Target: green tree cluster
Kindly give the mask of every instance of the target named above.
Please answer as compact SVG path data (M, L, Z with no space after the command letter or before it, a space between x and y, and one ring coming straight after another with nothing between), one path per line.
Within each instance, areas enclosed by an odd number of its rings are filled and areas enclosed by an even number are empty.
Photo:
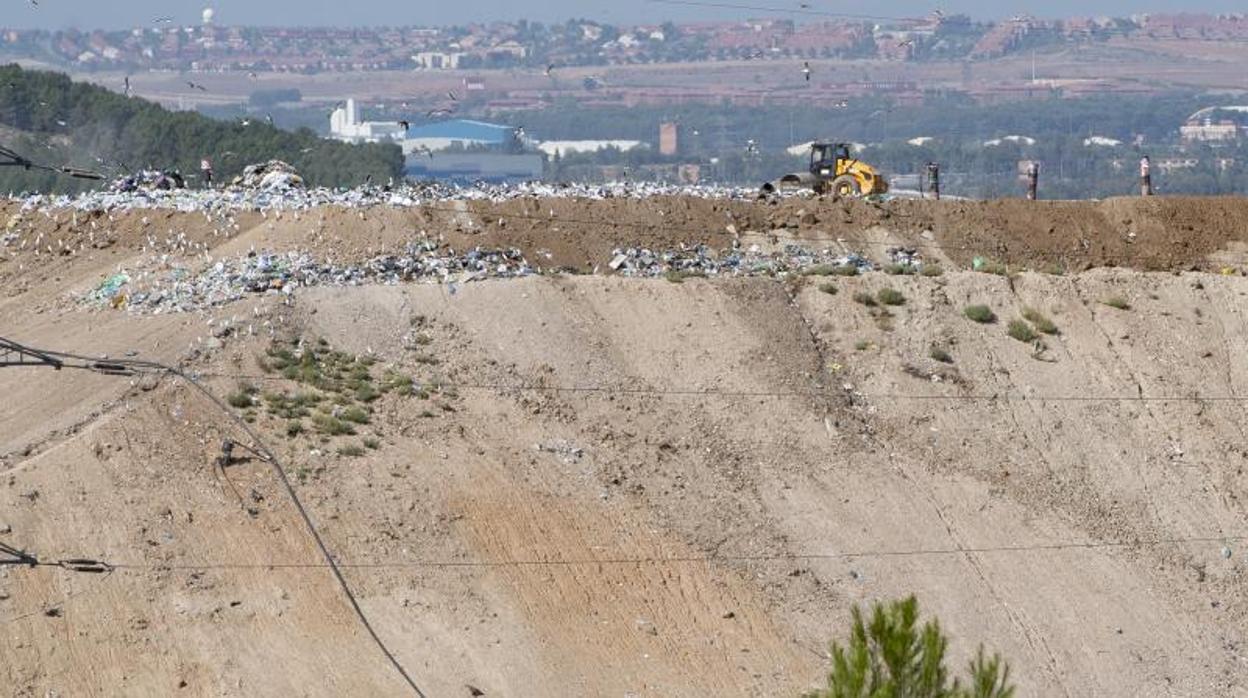
M172 112L143 99L123 96L95 85L74 82L60 73L26 70L16 65L0 66L0 124L9 134L1 142L34 161L54 166L68 165L118 176L139 169L177 170L188 175L198 175L201 158L211 159L217 181L227 181L251 163L281 158L301 171L309 185L335 187L357 186L369 179L379 182L401 177L405 161L398 145L353 145L325 140L309 129L283 131L257 119L224 123L193 112ZM1 168L0 191L73 192L88 186L82 181L14 168Z
M918 601L912 597L887 604L876 603L868 620L857 606L853 610L853 624L847 645L834 642L832 648L832 667L827 679L827 688L808 694L807 698L1013 698L1015 690L1009 681L1009 666L997 656L986 658L982 646L968 667L969 677L965 685L957 677L951 681L944 661L948 642L937 620L929 620L920 627Z

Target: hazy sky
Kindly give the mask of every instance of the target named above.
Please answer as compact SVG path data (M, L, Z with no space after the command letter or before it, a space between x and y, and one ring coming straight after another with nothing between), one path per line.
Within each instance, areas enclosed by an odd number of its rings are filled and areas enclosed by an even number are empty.
M526 17L547 22L579 17L611 22L652 22L666 20L710 20L765 16L777 13L669 6L641 0L465 0L431 2L427 0L215 0L209 3L180 0L39 0L37 9L29 0L1 0L0 27L121 27L148 24L158 16L172 16L182 23L195 23L205 5L213 5L222 24L303 25L430 25ZM1032 0L945 0L931 1L897 0L887 3L854 3L843 0L808 0L815 9L837 12L862 12L893 16L923 16L938 7L947 12L966 12L978 17L996 17L1024 13L1040 16L1061 16L1105 14L1124 15L1142 12L1243 12L1244 0L1051 0L1043 3ZM726 3L797 9L800 0L721 0Z

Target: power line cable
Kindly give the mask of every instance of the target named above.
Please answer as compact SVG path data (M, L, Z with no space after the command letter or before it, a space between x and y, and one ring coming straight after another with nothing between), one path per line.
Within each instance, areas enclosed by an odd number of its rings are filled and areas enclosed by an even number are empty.
M1145 403L1190 402L1237 403L1248 402L1248 395L1185 395L1162 396L1138 395L1030 395L1011 393L950 395L933 394L816 390L739 390L647 388L624 388L598 385L574 386L523 384L514 385L482 383L470 383L435 380L428 383L416 383L423 388L484 391L497 393L520 392L587 394L600 394L615 396L758 398L825 398L851 396L855 398L906 401L1001 402L1078 403L1134 402ZM261 382L297 381L278 375L256 375L217 373L194 373L199 378L217 378Z
M98 173L69 166L52 166L35 162L3 146L0 146L0 167L19 167L28 171L32 169L66 175L74 178L90 180L103 180L104 176Z
M137 360L99 360L83 355L33 349L0 337L7 344L32 352L82 362L68 367L86 369L113 375L131 375L135 372L150 373L162 373L175 376L185 381L211 401L253 441L256 450L268 461L322 555L328 568L336 579L360 622L390 663L419 698L426 698L423 692L379 635L364 612L327 545L295 490L281 462L251 427L203 384L180 369L153 361Z
M877 558L896 558L976 554L1009 553L1151 547L1197 543L1234 543L1248 540L1248 535L1229 536L1202 536L1106 541L1073 541L1016 545L886 550L877 549L827 553L795 553L789 554L652 556L554 559L506 560L413 560L369 563L361 562L339 561L337 565L349 569L403 569L420 568L443 569L466 569L524 567L555 567L593 565L622 565L736 562L809 561ZM324 563L183 563L164 565L109 563L113 569L194 571L201 570L263 569L318 569L324 567Z

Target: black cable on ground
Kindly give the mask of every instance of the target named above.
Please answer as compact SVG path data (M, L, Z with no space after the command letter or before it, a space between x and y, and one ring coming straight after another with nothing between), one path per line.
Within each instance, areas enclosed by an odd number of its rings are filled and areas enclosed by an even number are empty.
M185 381L205 396L233 421L255 443L254 450L269 462L280 483L284 488L329 568L332 572L360 622L389 662L419 698L427 697L375 630L359 603L328 547L294 488L281 462L252 428L220 399L197 380L180 369L157 362L137 360L102 360L75 354L31 349L52 356L82 362L82 364L68 367L94 370L111 375L132 375L136 372L173 375Z

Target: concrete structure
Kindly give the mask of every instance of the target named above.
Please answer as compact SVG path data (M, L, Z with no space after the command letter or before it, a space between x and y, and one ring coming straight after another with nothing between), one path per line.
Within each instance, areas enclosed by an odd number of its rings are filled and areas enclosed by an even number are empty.
M428 70L450 70L457 69L464 54L460 52L446 52L431 51L418 53L412 56L413 61L419 69Z
M354 99L347 99L345 106L334 110L330 118L330 138L351 143L397 142L403 140L405 135L402 126L395 122L366 122L361 119L360 110Z
M1186 142L1223 142L1236 140L1240 137L1242 128L1234 122L1229 120L1223 120L1216 122L1208 119L1202 122L1186 124L1180 127L1181 139Z
M675 156L678 152L679 147L678 136L678 125L675 123L662 123L660 126L659 151L661 155L670 156Z
M1181 139L1185 142L1207 142L1212 143L1236 141L1245 135L1248 130L1248 106L1217 106L1203 109L1190 116L1180 130Z
M403 144L406 153L423 150L438 151L450 148L471 148L475 147L502 148L515 143L518 137L516 128L508 126L472 120L462 119L430 124L410 129Z
M406 176L413 179L431 179L462 183L484 182L501 183L540 180L543 174L544 158L541 154L511 154L495 152L444 152L431 155L414 153L407 157L405 172Z
M562 157L572 154L581 153L592 153L611 148L615 148L625 152L646 146L642 141L624 140L580 140L578 141L544 141L538 144L537 149L550 156L558 155Z

